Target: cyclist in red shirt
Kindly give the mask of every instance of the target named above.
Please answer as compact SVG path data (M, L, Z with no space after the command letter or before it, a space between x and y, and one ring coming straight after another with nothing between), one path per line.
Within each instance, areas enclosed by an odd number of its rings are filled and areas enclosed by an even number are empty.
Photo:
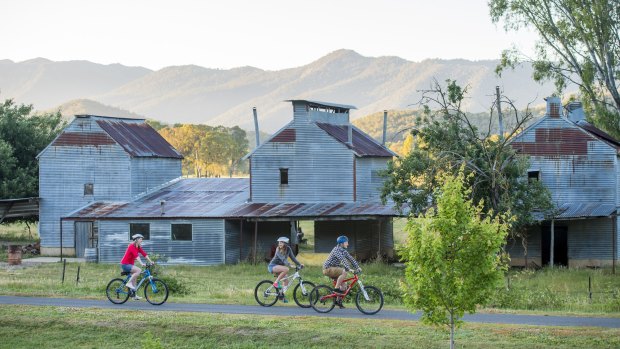
M135 234L131 237L133 241L129 244L123 257L121 261L121 268L123 272L131 272L131 277L129 281L128 281L126 285L130 290L130 294L134 299L138 300L141 298L135 294L136 281L137 277L141 273L141 269L134 265L136 259L138 260L143 267L145 265L140 258L139 254L142 254L150 263L154 263L150 259L147 254L141 246L144 238L142 234Z

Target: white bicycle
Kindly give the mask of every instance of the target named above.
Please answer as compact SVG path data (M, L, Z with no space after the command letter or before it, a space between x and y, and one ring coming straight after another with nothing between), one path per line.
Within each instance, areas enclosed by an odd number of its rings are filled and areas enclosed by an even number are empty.
M289 281L280 289L274 287L272 280L264 280L259 282L256 287L254 293L256 301L262 306L266 307L271 306L284 297L287 291L294 283L297 279L297 283L294 288L293 293L293 299L297 305L303 308L308 308L311 306L310 301L310 294L316 285L313 283L308 281L304 281L299 272L300 267L295 267L295 273L280 280L281 284L284 285L284 280Z

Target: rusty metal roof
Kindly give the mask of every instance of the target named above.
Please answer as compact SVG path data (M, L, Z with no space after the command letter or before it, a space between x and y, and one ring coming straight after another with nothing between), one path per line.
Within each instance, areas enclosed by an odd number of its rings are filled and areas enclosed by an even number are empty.
M134 157L184 158L183 156L162 137L159 133L146 123L126 122L122 119L106 118L97 120L97 124L128 153Z
M577 122L576 124L590 133L601 139L605 141L616 149L620 149L620 142L614 138L614 137L599 129L584 120Z
M366 216L399 216L396 210L390 206L375 202L369 203L346 203L332 202L310 203L262 203L246 202L249 198L249 178L201 178L197 179L183 179L169 186L131 202L95 202L69 215L64 219L141 219L220 218L273 219L314 219L344 217L352 218Z
M579 219L601 217L608 217L616 213L616 206L612 204L588 203L565 203L560 205L557 209L559 213L553 218L556 220L564 220ZM549 220L537 211L534 215L534 220L540 221Z
M348 125L339 125L317 122L316 124L323 130L334 138L354 151L359 157L393 157L397 155L388 149L380 144L371 137L355 127L352 130L352 144L348 144Z

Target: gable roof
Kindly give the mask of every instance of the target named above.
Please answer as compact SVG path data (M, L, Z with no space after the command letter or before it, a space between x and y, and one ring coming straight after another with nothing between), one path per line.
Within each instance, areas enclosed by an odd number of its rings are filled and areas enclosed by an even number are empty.
M155 130L145 122L138 123L134 122L126 122L122 119L114 119L107 118L96 120L97 124L129 154L133 157L150 157L173 158L181 159L184 157Z
M620 150L620 142L614 138L614 137L599 129L584 120L581 120L576 123L578 126L604 141L615 148Z
M353 109L357 109L355 106L351 105L338 104L329 102L325 102L310 100L285 100L286 102L299 103L304 103L309 105L310 106L330 108L340 109L344 109L348 110Z
M76 120L82 118L90 118L94 119L104 132L98 131L94 132L84 131L70 131L64 130L45 148L37 155L37 159L52 146L96 146L119 144L131 157L150 157L183 159L182 155L155 130L142 119L119 118L113 117L93 115L75 115Z
M349 125L339 125L316 122L317 126L344 145L355 152L359 157L392 157L397 155L376 141L371 137L352 125L352 144L348 144L348 131Z

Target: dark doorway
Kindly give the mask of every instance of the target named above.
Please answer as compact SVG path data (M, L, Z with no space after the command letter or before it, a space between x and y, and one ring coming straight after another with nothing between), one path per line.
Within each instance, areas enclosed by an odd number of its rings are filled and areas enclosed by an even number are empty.
M556 226L554 228L554 265L568 266L568 255L567 232L567 227L563 226ZM541 249L542 265L550 265L551 225L541 227Z

